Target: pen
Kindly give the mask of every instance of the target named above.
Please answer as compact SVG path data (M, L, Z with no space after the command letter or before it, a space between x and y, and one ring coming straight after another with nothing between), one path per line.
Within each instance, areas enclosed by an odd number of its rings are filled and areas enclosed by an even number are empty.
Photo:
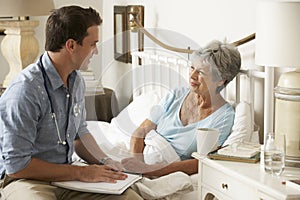
M135 175L142 175L142 173L135 172L124 170L121 171L124 173Z
M119 171L123 173L135 175L142 175L142 173L135 172L124 170L125 169L122 170L110 169L115 172L119 172Z

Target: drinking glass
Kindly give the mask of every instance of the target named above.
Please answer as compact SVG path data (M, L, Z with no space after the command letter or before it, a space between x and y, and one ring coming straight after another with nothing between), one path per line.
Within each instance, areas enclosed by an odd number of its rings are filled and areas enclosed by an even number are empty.
M285 167L285 152L286 146L285 135L281 134L276 134L275 137L275 148L271 155L271 173L274 175L279 176L283 171Z

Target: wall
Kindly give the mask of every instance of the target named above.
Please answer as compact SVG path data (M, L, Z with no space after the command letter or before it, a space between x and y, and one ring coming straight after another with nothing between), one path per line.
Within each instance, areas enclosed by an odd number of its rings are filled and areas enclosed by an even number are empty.
M113 59L113 5L125 5L140 4L145 6L145 27L164 42L177 47L187 48L189 46L193 49L204 45L208 42L214 39L233 41L240 39L255 32L255 11L258 0L188 0L184 1L180 0L114 0L110 1L104 0L71 0L55 0L55 6L59 7L63 5L76 4L84 6L91 6L98 10L103 18L103 23L101 27L101 31L99 49L99 55L93 58L90 66L94 71L98 79L101 79L104 86L114 89L119 101L119 110L123 109L128 103L131 95L131 91L130 72L131 68L130 64L124 64ZM254 41L239 47L243 60L242 66L246 68L260 68L254 64ZM40 25L36 30L36 35L41 45L40 51L43 52L44 36L44 24L47 17L37 17L40 21ZM256 98L256 115L257 122L263 131L262 98ZM3 82L4 76L7 72L6 62L0 54L0 64L1 68L0 77L0 82ZM263 86L261 81L256 81L256 97L263 97Z
M94 71L98 79L101 80L104 86L115 90L119 103L119 110L123 109L128 103L131 95L131 91L130 72L131 68L130 64L124 64L113 59L113 5L125 5L140 4L145 6L145 27L164 42L173 46L185 48L189 47L196 49L213 39L218 39L222 40L226 38L229 41L234 41L255 32L255 7L257 1L251 0L226 0L222 1L216 0L188 0L184 2L180 0L116 0L110 1L78 0L74 1L68 0L54 0L56 8L65 5L75 4L83 6L92 6L100 12L103 19L100 34L99 54L92 59L90 66ZM243 58L243 65L249 67L254 67L253 57L254 53L254 44L252 42L241 47ZM40 45L40 53L42 53L44 48L44 28L47 17L32 17L32 19L36 19L40 21L40 26L36 28L36 36ZM2 68L0 74L0 82L3 82L4 77L8 70L7 63L0 54L0 65ZM152 44L146 40L147 45L151 46Z
M77 5L81 6L86 7L90 6L101 12L102 8L102 1L86 0L54 0L55 8L56 8L67 5ZM37 39L39 43L39 47L40 51L39 54L42 54L44 51L45 36L43 35L45 34L44 30L47 17L48 16L40 16L38 17L30 17L31 20L37 20L39 21L39 25L35 30L35 36ZM9 67L7 62L0 51L0 65L1 69L0 74L0 83L2 83L5 78L5 77L9 70ZM101 54L95 56L94 57L91 61L90 66L90 67L95 68L97 72L98 70L98 77L101 70ZM102 36L101 31L102 33L102 28L101 26L100 35L100 41L102 41ZM0 36L0 42L2 41L3 37L4 36Z
M189 0L184 2L177 0L154 0L150 1L142 0L138 1L128 0L117 0L113 1L103 1L103 14L104 18L103 27L103 38L105 43L111 43L114 29L105 23L113 24L113 5L125 5L140 4L145 6L145 25L150 31L164 42L173 46L185 48L189 47L194 48L198 48L213 39L218 39L222 40L226 38L229 41L237 40L255 32L255 11L256 1L250 0L229 0L223 1L213 0L209 1L199 0ZM130 66L119 62L113 61L112 56L105 52L106 55L102 58L112 61L103 63L105 69L102 73L102 78L103 84L118 90L117 92L120 98L120 108L122 109L130 95L127 91L130 91L130 85L122 83L122 77L129 72ZM250 57L247 61L243 59L244 65L253 65L253 43L245 45L240 49L245 52L242 57Z
M217 39L222 40L227 39L229 42L238 40L251 34L255 33L256 9L257 4L260 0L190 0L183 1L179 0L116 0L103 3L103 12L111 24L113 24L112 9L113 5L128 5L139 4L145 6L145 27L153 34L162 41L172 46L184 48L190 47L194 49L201 47L213 39ZM109 70L102 72L103 79L103 84L112 86L117 92L121 103L120 108L126 105L126 101L130 96L132 92L128 80L124 81L124 77L128 78L127 74L131 71L130 66L119 62L113 61L109 68ZM255 109L255 122L260 128L260 141L262 144L264 126L263 121L263 107L264 85L262 80L258 79L255 82L255 97L254 101ZM255 65L254 60L255 40L239 47L242 57L242 67L246 69L258 69L263 70L263 67ZM275 68L275 86L281 73L287 71L292 69L285 69ZM108 38L112 38L112 29L103 31L103 37ZM145 40L146 45L153 46L149 41ZM248 93L247 88L241 92ZM103 26L105 30L109 26ZM113 74L114 78L111 78Z
M136 1L125 0L119 1L115 0L114 2L103 2L103 13L107 20L112 20L108 22L113 24L112 17L112 9L113 5L125 5L140 4L145 6L145 26L150 32L158 37L162 41L172 46L184 48L191 47L191 49L197 49L214 39L233 41L243 38L255 32L255 12L257 0L226 0L222 1L216 0L189 0L185 1L175 0L154 0L148 1L144 0ZM109 85L116 89L120 97L121 104L120 109L125 103L126 97L129 98L131 94L130 84L121 84L117 81L122 79L130 70L130 66L119 62L113 62L103 74L103 85ZM254 41L239 47L242 55L242 66L246 68L260 68L254 64ZM256 109L256 122L263 131L263 116L262 109L263 98L255 99ZM263 97L263 85L261 80L256 80L256 96ZM111 29L107 30L104 24L103 38L111 39L113 32Z

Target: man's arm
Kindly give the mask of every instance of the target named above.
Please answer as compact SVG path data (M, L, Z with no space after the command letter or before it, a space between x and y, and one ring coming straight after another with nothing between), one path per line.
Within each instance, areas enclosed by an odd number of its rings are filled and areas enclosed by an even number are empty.
M17 172L12 174L8 174L10 177L17 178L33 179L37 180L48 181L60 181L73 180L77 180L85 182L98 182L102 181L107 182L115 182L115 180L122 180L128 177L120 172L117 172L110 167L105 165L96 165L82 166L78 166L67 164L56 164L47 162L36 158L32 158L28 165L23 169Z
M144 139L146 137L147 133L151 131L151 130L155 130L157 126L151 121L147 119L142 122L142 123L134 132L131 137L130 142L130 151L133 155L135 157L141 160L143 160L143 151L145 146Z
M103 158L108 156L100 149L100 148L93 137L90 133L88 133L79 137L79 139L75 140L74 143L75 153L76 151L77 155L86 161L91 164L99 164L99 161Z
M97 182L101 181L110 182L115 182L115 180L121 180L126 178L127 176L118 171L117 173L115 169L122 169L120 162L113 161L106 163L111 166L101 165L78 166L67 164L57 164L44 161L36 158L32 158L29 164L23 169L13 174L8 175L14 178L24 178L40 180L47 181L54 181L77 180L87 182ZM106 156L104 152L100 149L92 135L88 133L80 137L80 139L75 140L74 143L76 151L80 157L84 159L88 162L92 164L99 164L99 160Z
M89 133L88 133L79 137L79 139L75 140L74 143L75 150L78 156L80 157L86 161L90 164L104 164L108 165L112 167L116 170L122 170L122 166L120 162L116 161L115 161L110 158L104 153L96 142L93 136Z

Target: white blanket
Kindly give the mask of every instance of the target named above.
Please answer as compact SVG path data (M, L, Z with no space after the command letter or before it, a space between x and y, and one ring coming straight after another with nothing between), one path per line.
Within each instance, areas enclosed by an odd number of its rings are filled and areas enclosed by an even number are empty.
M188 175L182 172L177 172L164 176L154 179L143 178L141 181L135 183L132 187L143 199L159 199L170 200L168 199L177 200L182 199L182 196L187 193L193 191L193 187L191 179Z
M129 149L131 133L128 132L121 128L117 125L115 120L113 119L111 123L102 122L98 121L88 121L88 128L96 140L97 143L106 154L110 156L114 159L119 161L127 157L131 157ZM181 160L173 148L163 137L158 134L153 130L146 135L145 142L146 145L143 153L144 155L145 163L149 164L162 163L169 163Z
M155 199L168 200L170 199L175 200L183 198L182 196L191 191L193 191L194 187L191 177L182 172L177 172L154 179L144 178L140 181L134 184L132 188L145 199ZM130 157L129 146L130 138L131 134L118 127L114 119L110 124L105 122L93 121L88 121L88 128L98 144L105 153L114 159L119 161L126 157ZM164 163L169 163L181 160L170 144L154 130L147 134L145 140L144 159L147 164Z
M158 104L160 98L155 92L142 95L137 98L116 117L112 119L111 123L99 121L88 121L88 128L98 144L104 152L112 158L119 161L127 157L131 157L129 150L131 133L150 115L153 106ZM197 191L187 193L187 192L197 188L197 175L189 176L181 172L177 172L152 180L145 178L134 186L136 189L144 199L179 199L182 195L182 199L197 199ZM169 143L162 137L154 131L151 131L145 139L144 158L147 164L160 163L170 163L179 160L179 157Z
M149 164L164 163L171 163L176 161L180 161L180 158L174 149L170 144L170 143L166 141L163 137L156 132L157 131L151 130L147 135L145 139L145 148L143 152L144 156L144 159L145 163Z

